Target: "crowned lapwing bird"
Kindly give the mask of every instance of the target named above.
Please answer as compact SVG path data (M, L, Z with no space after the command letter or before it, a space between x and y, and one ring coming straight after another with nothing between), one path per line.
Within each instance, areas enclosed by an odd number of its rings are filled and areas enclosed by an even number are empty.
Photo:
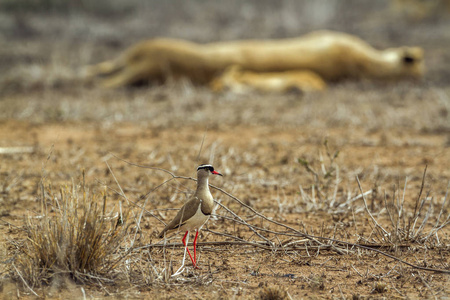
M169 223L166 226L159 235L160 239L165 236L166 232L175 230L182 231L186 231L182 240L185 247L185 251L182 265L178 271L174 274L179 274L180 270L182 270L184 266L185 256L187 251L195 269L198 268L196 257L196 248L199 231L209 218L212 212L214 204L214 200L209 188L208 178L211 174L223 176L219 172L215 171L213 166L208 164L204 164L197 167L197 188L194 194L181 208L173 220ZM189 232L195 230L196 232L193 244L194 254L193 258L188 248Z

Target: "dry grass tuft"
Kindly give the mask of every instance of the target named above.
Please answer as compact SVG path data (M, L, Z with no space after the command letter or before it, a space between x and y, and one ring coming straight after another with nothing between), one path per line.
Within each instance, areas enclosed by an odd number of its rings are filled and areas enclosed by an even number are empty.
M85 188L84 177L81 184L61 187L59 191L54 191L52 187L41 182L41 210L39 215L26 217L24 229L28 237L18 249L17 259L12 264L12 278L22 282L30 289L37 286L46 285L57 282L63 282L68 278L81 283L94 283L111 282L116 273L112 272L122 258L116 253L126 234L122 216L115 212L106 213L107 196L103 194L92 194Z
M385 292L388 291L387 285L385 283L381 282L375 282L373 288L372 293L375 294L380 294Z
M288 294L284 289L279 286L270 286L268 287L264 287L256 297L255 299L260 300L283 300L290 299L289 295Z
M357 196L356 198L348 197L348 194L342 186L343 178L340 177L340 169L337 160L341 150L331 150L326 138L323 143L323 150L319 150L319 158L298 158L297 162L304 168L306 172L312 175L312 182L311 186L305 188L300 185L300 192L302 204L306 211L310 211L323 210L336 213L346 211L350 207L352 203L361 196ZM310 193L305 192L309 189Z
M311 274L310 274L307 279L309 287L313 290L325 290L325 279L323 275Z
M323 143L328 160L328 162L326 165L321 152L319 157L320 167L320 171L317 171L314 169L309 161L303 158L299 158L298 161L305 169L309 173L313 175L314 180L314 184L317 190L317 196L321 202L329 198L329 193L333 177L337 175L336 174L338 167L335 161L338 157L339 153L339 150L335 150L332 154L329 148L327 139Z
M414 207L410 212L405 204L405 197L407 190L407 180L406 178L402 193L398 188L394 188L391 199L393 200L388 202L386 193L384 198L385 210L388 216L390 222L389 226L383 227L372 215L368 208L366 199L363 197L366 209L372 221L372 226L374 230L376 239L380 243L386 243L392 245L409 245L413 243L421 245L429 245L434 247L443 246L439 234L439 233L450 224L450 213L445 216L447 208L448 187L446 193L440 204L434 198L429 191L424 197L423 192L426 176L426 168L425 168L419 193L415 199ZM359 179L357 179L360 187Z

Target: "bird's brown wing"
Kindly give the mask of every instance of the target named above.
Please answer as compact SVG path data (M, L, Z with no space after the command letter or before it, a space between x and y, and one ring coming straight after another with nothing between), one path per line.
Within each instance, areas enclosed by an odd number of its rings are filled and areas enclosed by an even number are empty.
M191 199L182 206L177 214L173 220L169 223L166 226L161 232L158 237L162 238L163 237L165 232L167 231L176 229L182 226L189 219L194 216L196 212L198 209L198 207L201 203L200 199L195 196L194 195Z

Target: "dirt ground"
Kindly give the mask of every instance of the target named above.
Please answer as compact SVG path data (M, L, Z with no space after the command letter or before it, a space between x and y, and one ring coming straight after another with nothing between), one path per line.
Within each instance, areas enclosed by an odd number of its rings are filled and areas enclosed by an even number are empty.
M449 275L414 268L372 251L336 244L337 250L324 244L322 248L302 237L285 235L288 231L273 220L307 234L367 245L421 267L450 271L450 233L448 225L429 235L449 217L450 147L450 22L448 16L434 15L422 20L413 20L390 10L388 2L338 1L325 5L299 1L218 2L184 1L163 2L112 1L107 9L82 2L66 6L44 1L49 7L31 8L3 0L0 7L0 69L0 173L0 292L5 299L44 297L50 299L102 298L227 299L446 299L450 292ZM339 30L358 35L378 47L409 45L422 46L426 52L427 75L423 81L390 83L361 81L333 83L324 93L276 95L249 95L217 94L186 82L170 82L163 86L151 86L134 89L104 90L81 81L77 73L80 67L112 57L135 41L156 36L180 37L198 41L245 38L272 38L299 35L320 28ZM121 209L129 212L129 235L118 251L123 254L133 238L135 248L124 262L111 271L115 281L81 283L68 280L55 280L49 285L25 286L11 266L18 245L25 242L24 217L37 218L41 212L41 181L57 189L81 182L83 171L90 194L106 193L110 199L106 210L116 213ZM253 231L219 205L199 237L200 270L194 270L189 262L184 273L175 277L166 276L180 267L183 249L178 246L163 246L157 235L195 188L195 168L202 163L210 163L225 176L210 178L215 199L257 229ZM424 203L415 228L417 236L394 241L393 236L403 236L407 221L414 219L417 198ZM159 186L171 177L167 172L145 166L161 168L181 177ZM166 243L181 243L181 234L174 234ZM398 226L390 219L389 213L400 215ZM365 209L361 189L373 218ZM381 234L375 220L387 231ZM403 212L398 211L404 199Z

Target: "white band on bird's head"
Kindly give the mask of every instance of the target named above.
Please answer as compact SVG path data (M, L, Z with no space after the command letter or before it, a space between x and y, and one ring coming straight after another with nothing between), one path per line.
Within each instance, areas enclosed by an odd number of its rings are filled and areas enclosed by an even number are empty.
M198 165L197 171L199 171L201 169L206 169L212 172L214 171L214 167L212 165L208 164L204 164L199 166Z

